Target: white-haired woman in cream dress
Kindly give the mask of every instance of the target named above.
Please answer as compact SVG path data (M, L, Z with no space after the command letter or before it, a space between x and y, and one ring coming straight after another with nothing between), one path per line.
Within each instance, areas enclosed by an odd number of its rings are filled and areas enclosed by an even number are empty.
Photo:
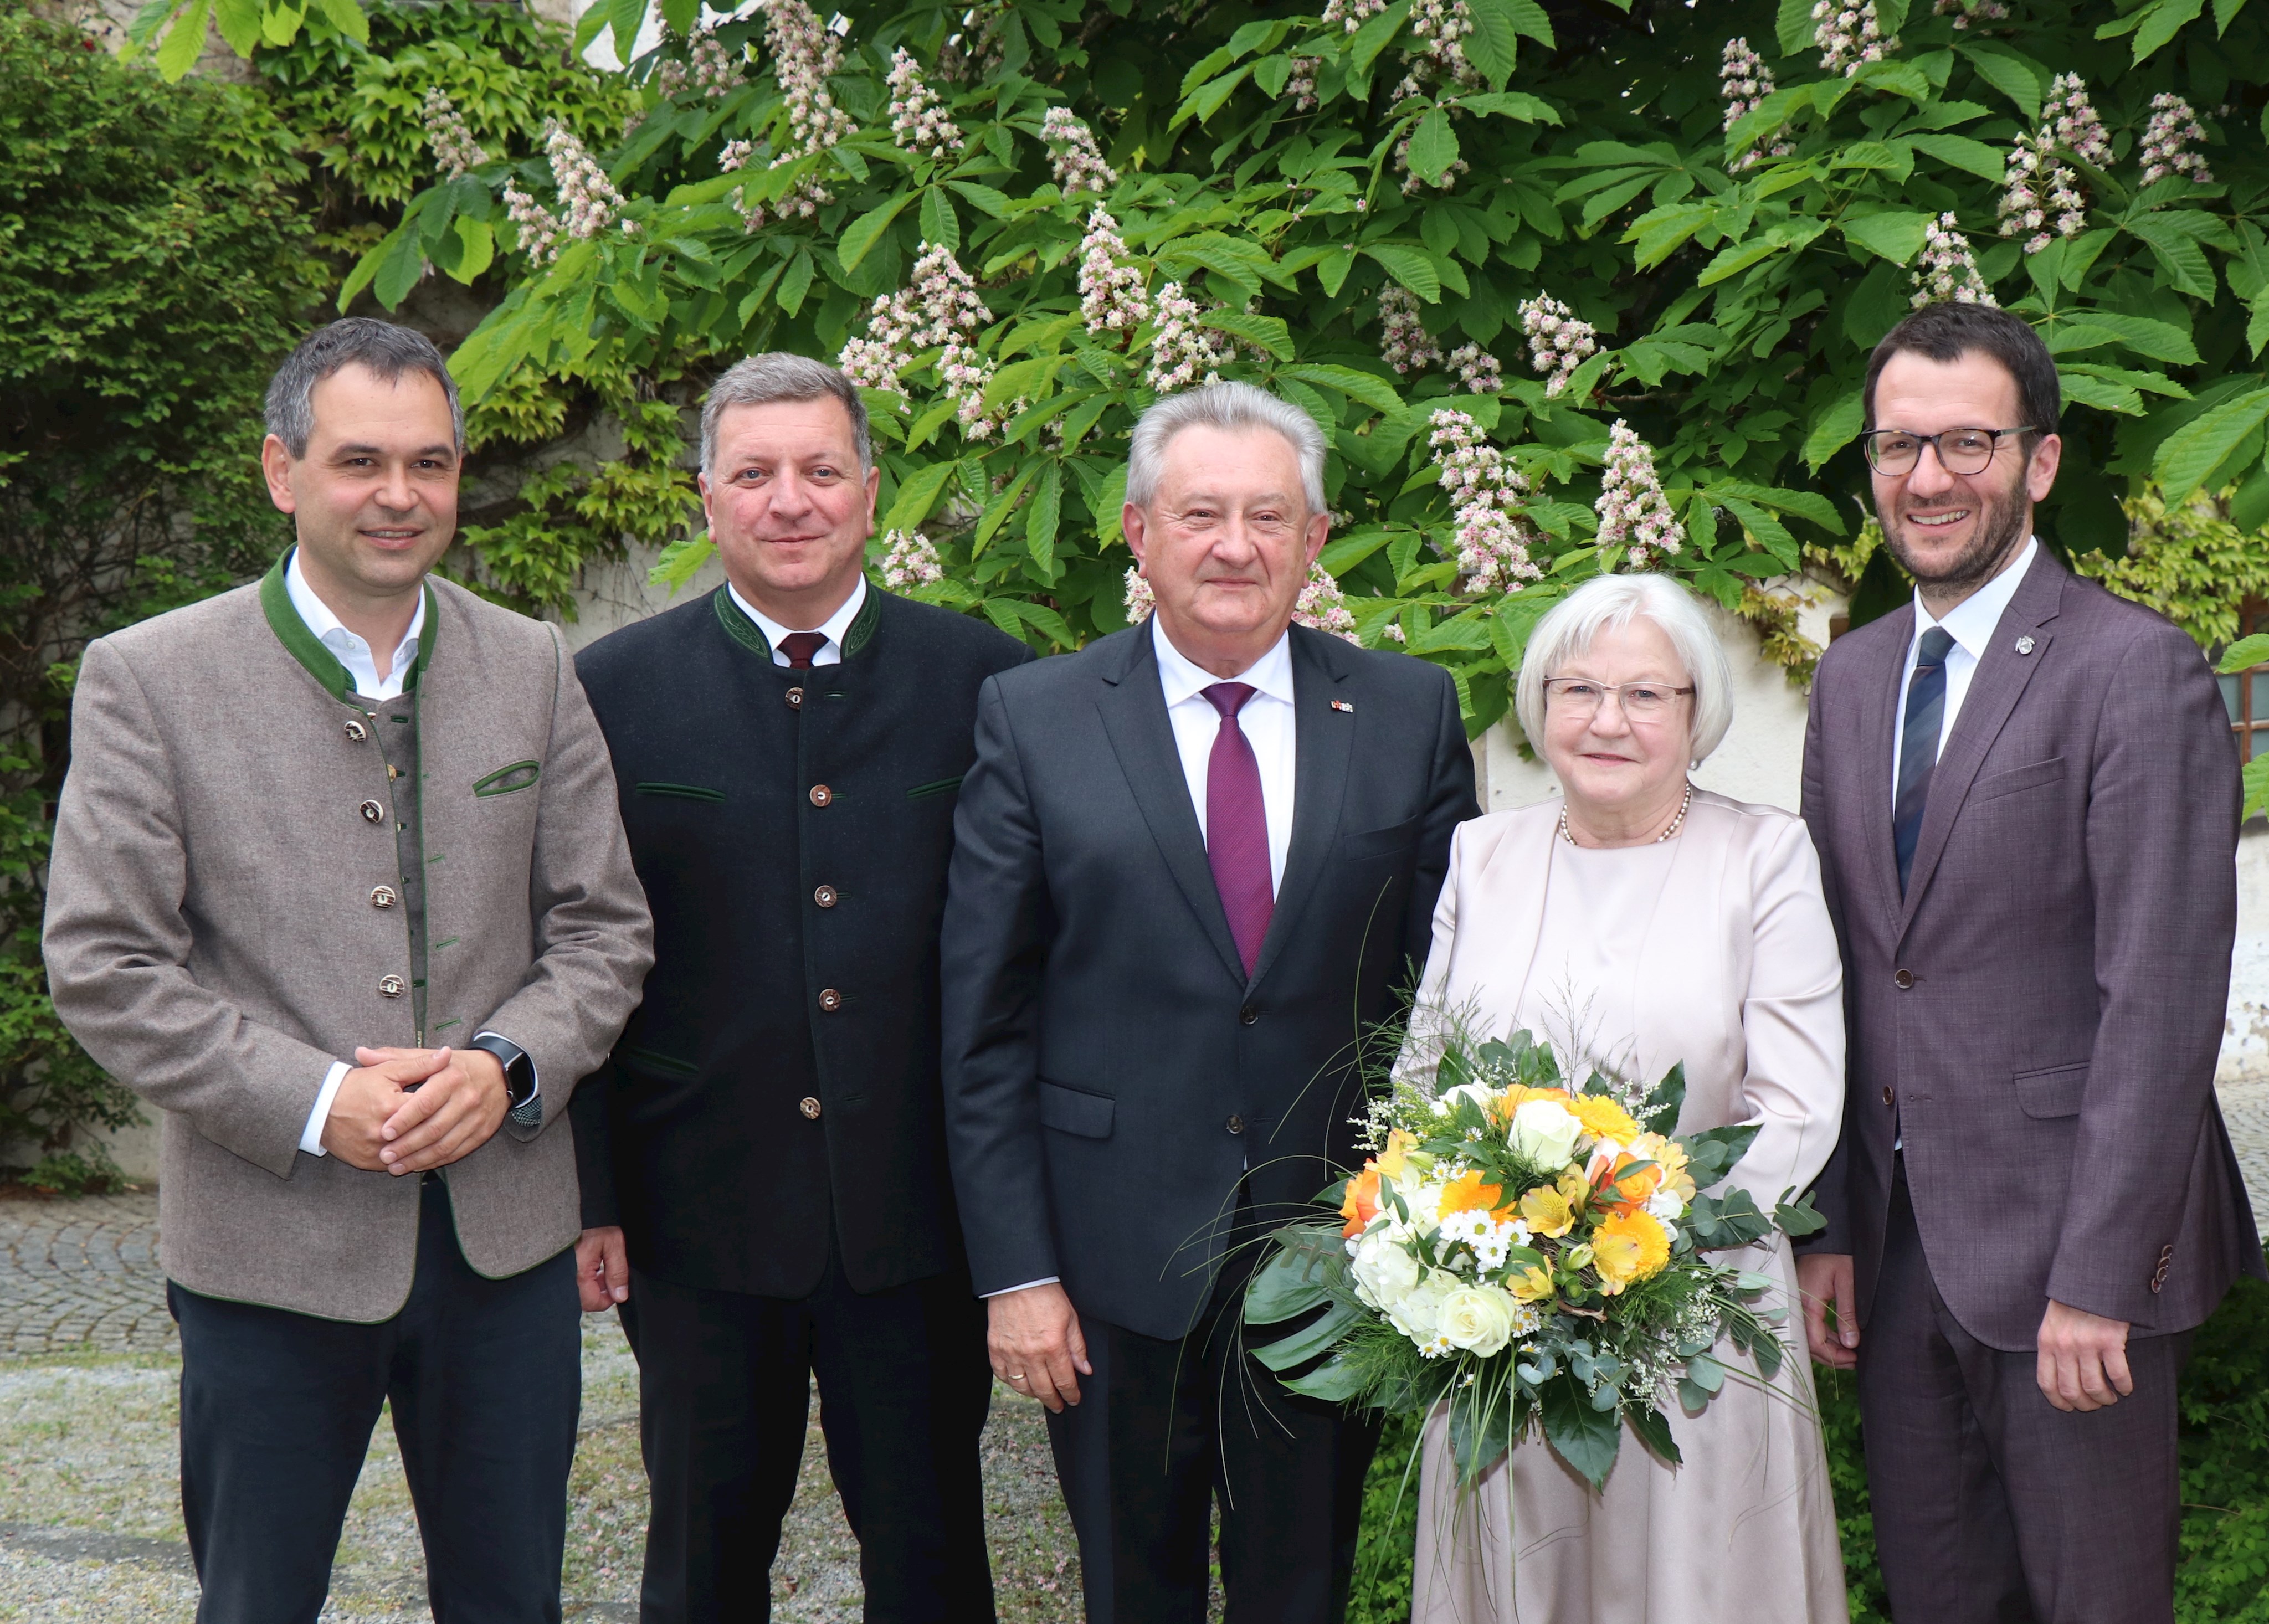
M1840 965L1812 842L1798 816L1693 788L1687 774L1721 742L1733 714L1727 661L1708 620L1690 594L1667 577L1636 573L1592 580L1545 616L1532 637L1516 692L1519 721L1562 786L1563 798L1467 822L1455 834L1420 1006L1460 1012L1488 1036L1526 1028L1576 1063L1600 1062L1650 1083L1682 1061L1688 1084L1679 1131L1754 1123L1762 1130L1727 1177L1765 1207L1817 1177L1839 1132L1845 1070ZM1627 1431L1602 1494L1532 1437L1469 1490L1458 1486L1438 1415L1427 1428L1416 1555L1415 1624L1770 1624L1847 1618L1833 1504L1785 1238L1725 1258L1780 1281L1770 1303L1790 1315L1783 1372L1771 1391L1733 1379L1699 1416L1669 1410L1684 1464L1667 1465ZM1747 1357L1726 1348L1729 1368L1755 1375Z

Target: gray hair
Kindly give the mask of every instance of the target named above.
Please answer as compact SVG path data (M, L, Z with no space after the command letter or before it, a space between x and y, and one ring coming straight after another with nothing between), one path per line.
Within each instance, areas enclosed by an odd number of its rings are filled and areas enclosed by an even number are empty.
M857 389L839 370L823 362L790 352L773 351L750 356L735 364L715 380L704 400L700 428L700 467L704 475L713 474L719 426L726 410L733 407L832 398L843 406L851 423L854 448L862 476L875 467L868 416Z
M350 365L360 365L390 384L412 371L431 376L442 388L449 406L455 449L461 457L465 448L463 413L457 389L441 352L425 335L409 328L371 318L351 317L317 328L300 342L275 373L266 394L264 415L267 431L282 442L293 458L305 457L315 424L311 395L315 386Z
M1298 461L1304 498L1311 516L1327 512L1323 479L1326 443L1322 430L1307 412L1254 386L1242 382L1223 381L1166 396L1148 409L1134 428L1128 458L1126 500L1147 510L1155 497L1165 449L1173 436L1187 428L1203 426L1231 432L1260 429L1277 432L1290 444Z
M1582 585L1541 618L1528 639L1516 690L1516 709L1522 729L1532 744L1541 745L1545 733L1545 678L1560 674L1560 666L1585 653L1601 631L1622 630L1642 614L1666 634L1695 690L1690 759L1698 764L1722 742L1733 715L1730 666L1721 642L1696 598L1671 577L1651 572L1598 577Z

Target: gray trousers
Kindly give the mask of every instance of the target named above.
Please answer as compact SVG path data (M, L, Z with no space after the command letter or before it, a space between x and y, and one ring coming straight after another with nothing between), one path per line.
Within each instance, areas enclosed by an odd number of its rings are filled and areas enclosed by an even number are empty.
M2058 1411L2037 1389L2034 1351L2001 1352L1972 1338L1955 1318L1932 1281L1903 1172L1895 1180L1883 1259L1872 1313L1864 1326L1857 1376L1878 1551L1895 1619L1923 1624L2170 1624L2179 1522L2177 1389L2190 1334L2130 1338L2126 1351L2135 1390L2110 1407L2084 1414Z

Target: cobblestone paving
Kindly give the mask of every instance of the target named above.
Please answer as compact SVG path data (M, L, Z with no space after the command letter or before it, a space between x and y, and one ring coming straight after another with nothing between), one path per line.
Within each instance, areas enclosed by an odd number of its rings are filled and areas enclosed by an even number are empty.
M0 1200L0 1361L52 1353L178 1350L176 1331L166 1305L164 1276L158 1261L157 1197L144 1194L43 1200Z

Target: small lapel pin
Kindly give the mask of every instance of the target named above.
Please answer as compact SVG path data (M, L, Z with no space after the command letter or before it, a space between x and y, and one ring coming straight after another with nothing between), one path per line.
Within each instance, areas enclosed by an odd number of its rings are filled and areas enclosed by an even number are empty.
M1352 714L1355 709L1351 702L1336 698L1330 701L1330 706L1334 711Z
M2019 636L2015 642L2016 652L2021 655L2029 655L2036 648L2036 639L2029 635Z

